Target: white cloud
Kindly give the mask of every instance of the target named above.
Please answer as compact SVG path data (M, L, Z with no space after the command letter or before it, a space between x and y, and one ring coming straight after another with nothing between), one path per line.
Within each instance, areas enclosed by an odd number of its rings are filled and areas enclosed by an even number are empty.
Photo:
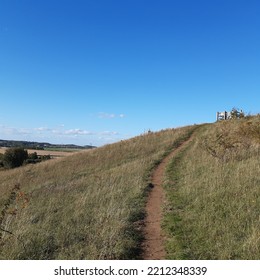
M120 118L124 118L125 116L125 114L121 114L117 115L118 114L110 113L100 112L98 115L99 118L102 119L111 119Z
M18 131L18 134L27 135L32 134L31 130L29 129L25 129L24 128L16 130Z
M4 134L11 134L15 132L16 130L14 128L3 126L5 125L0 125L0 132Z
M102 112L101 111L98 115L99 118L104 119L111 119L115 118L115 114L111 114Z
M109 136L115 135L119 135L119 133L114 131L104 131L97 134L102 135L108 135L106 136L110 135Z
M46 126L41 126L34 128L16 128L7 126L0 124L0 138L4 139L7 138L11 140L16 140L43 141L47 141L51 143L59 142L62 143L70 142L72 138L77 142L82 144L91 142L95 145L107 143L112 143L117 141L121 139L119 132L106 130L102 131L90 131L83 129L78 128L66 129L62 126L59 126L51 128Z
M47 127L37 127L39 128L35 128L34 130L41 133L42 132L51 131L51 129Z
M12 135L27 135L32 133L29 129L19 128L19 129L11 127L6 126L4 125L0 125L0 132L5 135L11 136Z
M67 135L92 135L93 133L86 130L78 129L72 129L64 131L64 134Z
M43 127L38 127L40 128L35 128L36 131L45 131L47 129Z

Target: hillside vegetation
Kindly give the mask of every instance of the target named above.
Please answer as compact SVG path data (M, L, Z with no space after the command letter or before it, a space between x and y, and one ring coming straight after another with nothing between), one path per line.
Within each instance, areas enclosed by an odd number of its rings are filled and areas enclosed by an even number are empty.
M100 148L79 153L60 159L0 172L0 207L1 211L0 222L0 259L129 259L139 258L139 246L141 238L139 221L143 218L145 198L152 168L171 150L187 138L196 127L195 126L146 134L129 140Z
M165 208L165 215L164 226L168 236L166 247L169 259L260 259L260 115L254 117L220 122L199 128L193 141L189 147L175 158L168 167L166 185L168 204Z
M0 172L0 259L140 259L140 244L142 240L142 220L145 214L144 209L152 171L167 154L191 137L189 145L175 156L167 168L165 175L165 189L167 201L164 206L164 217L163 226L166 241L165 246L169 259L260 259L260 164L259 160L260 142L260 116L203 125L164 130L156 133L148 133L129 140L95 149L74 154L68 157Z

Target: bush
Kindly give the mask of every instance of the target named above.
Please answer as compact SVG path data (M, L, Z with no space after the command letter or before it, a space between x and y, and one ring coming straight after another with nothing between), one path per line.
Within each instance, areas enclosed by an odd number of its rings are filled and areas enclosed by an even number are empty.
M0 155L0 168L4 166L4 161L3 163L4 156L1 152Z
M31 152L28 156L28 159L33 160L37 160L38 158L38 156L36 152L32 153Z
M32 159L28 158L25 162L25 164L34 164L42 162L41 161L41 159Z
M234 107L231 112L231 118L234 119L238 119L243 118L245 117L245 113L241 110Z
M39 159L43 161L46 160L50 160L51 158L51 156L49 155L41 155L40 154Z
M22 148L11 148L7 150L6 151L3 158L4 166L8 168L13 168L21 166L28 157L28 152Z

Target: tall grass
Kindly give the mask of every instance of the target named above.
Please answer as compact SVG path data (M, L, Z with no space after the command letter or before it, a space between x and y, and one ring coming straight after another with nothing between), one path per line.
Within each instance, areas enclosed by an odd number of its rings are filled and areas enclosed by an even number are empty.
M164 227L168 234L167 249L169 259L260 259L260 156L260 119L259 114L257 117L240 120L222 122L202 127L197 131L195 139L191 145L174 159L168 167L165 185L168 201L165 213Z
M75 154L67 157L38 164L0 172L0 210L5 209L0 226L3 230L0 240L0 259L134 259L139 258L139 244L142 238L138 223L144 214L145 196L151 170L170 149L175 147L181 140L189 136L194 127L187 127L178 129L171 129L155 133L151 133L104 147ZM13 188L19 183L19 194L8 204L8 199ZM26 197L26 205L22 202Z

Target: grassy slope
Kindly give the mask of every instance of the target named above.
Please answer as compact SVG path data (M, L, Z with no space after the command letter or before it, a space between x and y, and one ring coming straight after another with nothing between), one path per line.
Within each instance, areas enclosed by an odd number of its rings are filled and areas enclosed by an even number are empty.
M180 129L163 131L149 134L111 145L52 161L8 171L0 171L0 227L12 233L0 231L0 259L128 259L138 258L138 247L140 240L139 221L144 214L145 197L151 171L164 155L183 141L196 127L188 127ZM259 160L259 127L260 121L259 117L238 121L230 121L197 127L192 144L169 164L165 183L168 201L165 210L164 226L168 236L167 248L168 258L179 259L260 259L259 212L260 203ZM20 189L13 187L20 184Z
M196 132L195 138L191 145L174 159L168 168L165 186L167 192L168 204L165 210L164 227L167 231L168 239L167 244L168 258L173 259L260 259L260 156L260 115L255 117L242 120L222 122L201 127Z
M121 259L138 258L138 247L140 240L140 234L138 234L138 221L142 217L144 209L144 200L151 170L160 159L172 148L178 145L196 127L186 127L181 129L163 131L156 133L152 133L97 149L69 156L64 158L24 167L13 170L0 172L0 227L11 233L0 231L0 259ZM13 187L19 184L19 189Z

